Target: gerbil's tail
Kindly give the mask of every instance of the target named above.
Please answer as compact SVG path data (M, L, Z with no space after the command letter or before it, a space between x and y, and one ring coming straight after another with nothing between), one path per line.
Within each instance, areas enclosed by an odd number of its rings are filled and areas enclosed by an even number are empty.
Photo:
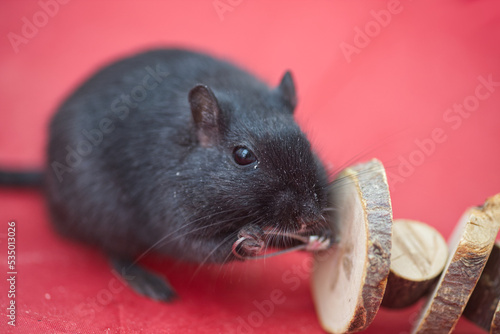
M40 170L27 170L23 171L3 170L0 169L0 186L29 187L41 187L43 183L43 172Z

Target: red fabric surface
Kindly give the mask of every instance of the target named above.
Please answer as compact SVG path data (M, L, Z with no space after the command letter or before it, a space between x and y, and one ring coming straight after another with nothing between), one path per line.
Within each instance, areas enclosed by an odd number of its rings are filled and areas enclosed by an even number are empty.
M133 1L70 1L57 7L46 7L50 1L0 1L0 166L19 167L37 167L43 165L47 123L61 99L97 67L117 57L150 47L175 45L196 48L234 60L274 85L288 68L295 74L299 100L297 119L326 163L337 167L377 156L388 169L395 218L410 218L427 222L448 237L465 208L480 203L500 190L499 166L500 162L500 86L481 84L485 79L500 82L500 6L497 1L367 1L363 2L331 1ZM6 273L7 222L14 219L17 224L17 278L16 285L17 327L7 326L7 286L5 278L0 281L0 332L39 333L321 333L310 292L307 254L292 254L267 260L200 269L171 260L147 259L145 263L167 276L182 298L170 305L150 301L121 286L98 251L63 239L52 232L41 192L27 190L0 189L0 269ZM418 310L416 306L402 311L381 310L366 333L408 333ZM459 320L456 333L481 333L465 320ZM461 115L448 109L464 102L471 111ZM268 301L280 290L282 294L270 308ZM226 3L226 12L218 12L213 5ZM40 27L30 30L28 26L34 22ZM47 8L51 15L43 15L43 7Z

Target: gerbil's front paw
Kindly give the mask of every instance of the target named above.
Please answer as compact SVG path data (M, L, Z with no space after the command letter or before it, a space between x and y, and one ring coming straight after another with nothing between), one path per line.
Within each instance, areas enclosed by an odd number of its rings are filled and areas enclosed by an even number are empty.
M264 233L261 228L253 225L248 225L241 229L238 235L238 240L239 242L236 249L236 252L243 257L251 257L256 255L261 252L265 245L264 238L263 240Z

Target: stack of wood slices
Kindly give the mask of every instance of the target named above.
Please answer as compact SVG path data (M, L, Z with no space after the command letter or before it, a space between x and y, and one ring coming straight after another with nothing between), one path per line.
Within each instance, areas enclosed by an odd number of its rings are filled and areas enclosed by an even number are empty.
M331 203L335 209L331 222L331 228L339 237L339 242L330 249L315 253L315 265L312 278L312 290L319 319L324 329L331 333L351 333L366 329L374 318L380 306L391 308L403 308L414 304L422 298L427 299L415 323L411 333L451 333L462 314L477 325L492 333L500 333L500 244L495 242L500 226L500 194L487 199L483 206L468 208L460 219L447 245L442 236L433 228L423 223L409 220L393 220L390 196L384 167L377 159L344 169L332 184Z

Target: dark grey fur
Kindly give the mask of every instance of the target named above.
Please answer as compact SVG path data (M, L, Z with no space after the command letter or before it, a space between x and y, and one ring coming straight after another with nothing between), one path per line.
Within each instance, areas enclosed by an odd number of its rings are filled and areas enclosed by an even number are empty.
M228 63L202 54L173 49L149 51L117 62L100 71L82 85L60 108L51 122L46 181L48 198L55 228L65 235L96 245L115 258L133 260L155 245L152 250L182 260L200 262L222 262L232 260L231 247L238 232L249 226L270 227L295 232L306 222L310 233L321 234L324 227L322 215L327 205L326 189L328 182L325 170L311 149L310 144L293 119L296 101L293 81L289 73L285 74L279 86L273 89L246 72ZM259 163L242 166L234 162L233 151L236 146L245 146L255 153ZM157 83L154 89L145 88L148 97L125 100L120 99L121 94L138 96L145 81L149 88Z

